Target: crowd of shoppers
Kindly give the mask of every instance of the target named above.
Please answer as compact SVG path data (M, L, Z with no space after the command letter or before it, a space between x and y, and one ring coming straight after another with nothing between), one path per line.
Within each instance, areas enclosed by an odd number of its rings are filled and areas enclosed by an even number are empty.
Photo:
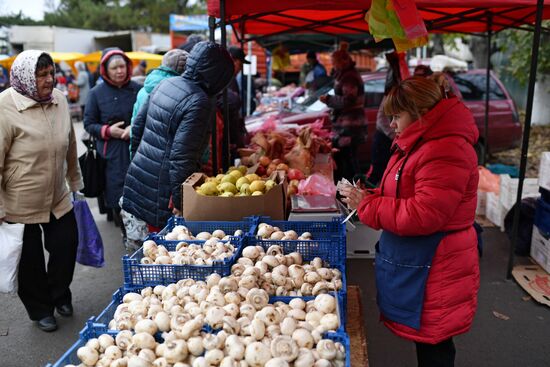
M479 136L472 114L449 89L445 76L420 67L412 78L395 78L388 83L378 115L373 156L382 157L372 177L378 189L343 188L340 193L350 209L356 209L361 220L370 227L383 231L376 250L376 284L382 321L396 335L415 342L419 366L453 366L456 352L452 338L469 330L475 313L479 284L478 241L474 223L478 177L476 152L473 147ZM80 91L78 103L84 109L84 127L93 140L98 153L106 162L105 192L99 201L113 217L125 236L120 214L121 208L154 228L161 228L172 214L181 215L181 183L200 168L210 151L212 122L221 106L221 92L228 88L230 135L235 149L245 145L239 138L246 135L242 110L241 90L236 79L246 61L242 50L235 47L226 49L214 43L199 40L183 49L170 50L163 58L162 65L145 76L143 88L132 80L132 63L121 49L110 48L103 51L99 68L102 82L89 90L90 76L84 64L76 63L78 73L74 80ZM54 313L70 317L73 312L70 286L74 272L78 235L70 194L83 188L76 150L76 142L65 95L53 86L67 77L58 72L49 53L34 50L22 52L13 63L10 76L11 87L0 93L0 223L25 223L22 255L19 267L19 295L29 315L41 330L52 331L58 328ZM333 144L336 149L336 178L352 178L357 171L357 147L366 137L363 82L345 46L332 54L334 94L319 98L332 109ZM313 81L327 75L313 53L309 53L307 74ZM44 247L49 253L47 266L44 257ZM455 291L447 291L450 283Z

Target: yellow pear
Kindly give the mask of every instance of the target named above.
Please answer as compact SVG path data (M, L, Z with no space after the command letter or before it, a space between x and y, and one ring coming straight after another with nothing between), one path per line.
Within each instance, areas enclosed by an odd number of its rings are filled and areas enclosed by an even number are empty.
M232 183L234 185L236 184L237 178L234 176L230 174L226 174L221 181L221 183L228 182Z
M248 179L246 177L242 177L237 180L236 185L237 189L240 190L242 185L244 184L248 184L250 183Z
M238 170L243 174L241 175L246 175L246 174L248 170L248 168L246 166L242 165L241 164L238 168Z
M251 194L250 188L250 184L246 183L245 183L241 185L239 191L240 189L241 194L246 196Z
M231 173L233 171L239 169L235 166L230 166L228 169L227 174Z
M225 182L221 184L220 184L218 190L225 193L226 192L230 192L233 194L234 194L238 191L234 184L233 184L229 182Z
M235 194L231 192L228 191L223 193L219 196L224 197L231 197L235 196Z
M220 174L216 175L216 179L220 184L222 180L225 175L223 174Z
M243 175L240 170L236 169L236 170L231 171L229 174L237 178L238 179L242 177Z
M265 184L265 188L267 192L268 191L272 189L273 187L277 186L277 183L275 181L271 180L267 180Z
M252 196L258 196L263 195L263 192L261 191L254 191L252 194Z
M217 195L218 191L218 190L215 183L213 182L205 182L200 186L200 190L202 193L203 194L209 196L213 196Z
M254 180L250 185L250 189L253 193L257 191L263 192L265 189L265 182L261 180Z
M255 180L260 180L260 177L256 174L252 173L254 174L248 174L244 176L249 180L249 182L257 181Z

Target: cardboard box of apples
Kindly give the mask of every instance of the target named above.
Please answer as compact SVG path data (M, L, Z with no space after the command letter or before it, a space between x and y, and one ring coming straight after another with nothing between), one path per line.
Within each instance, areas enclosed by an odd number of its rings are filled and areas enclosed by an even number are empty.
M269 178L262 178L254 173L247 173L247 167L240 167L233 167L225 174L220 174L214 177L209 177L202 173L196 173L190 176L182 185L182 201L183 215L187 220L206 221L228 221L239 220L244 217L254 215L262 215L269 216L274 219L285 220L287 181L284 172L273 172Z

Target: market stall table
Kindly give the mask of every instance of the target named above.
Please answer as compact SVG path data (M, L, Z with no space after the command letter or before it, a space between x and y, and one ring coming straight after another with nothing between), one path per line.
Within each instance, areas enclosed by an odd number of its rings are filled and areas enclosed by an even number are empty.
M368 359L365 324L363 314L363 309L361 299L361 292L359 286L347 286L347 316L348 320L347 325L347 332L350 338L351 360L351 366L356 367L369 366ZM348 322L351 320L355 322Z

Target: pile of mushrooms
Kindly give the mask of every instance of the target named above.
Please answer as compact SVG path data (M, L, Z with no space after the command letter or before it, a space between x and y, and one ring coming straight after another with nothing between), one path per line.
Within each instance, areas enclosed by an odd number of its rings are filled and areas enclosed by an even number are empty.
M342 275L339 269L332 268L319 257L314 258L311 262L304 264L302 256L299 252L293 252L285 255L281 246L273 245L266 250L261 246L248 246L243 249L242 256L232 267L230 278L237 282L239 287L252 288L256 287L266 290L269 295L284 296L314 296L332 291L339 291L342 287Z
M173 230L166 234L165 237L166 240L175 241L205 240L207 240L214 236L220 240L229 240L229 236L224 231L219 229L212 232L200 232L195 237L186 226L178 225L173 228ZM243 231L239 229L234 232L233 236L238 237L244 235Z
M305 232L299 235L293 230L283 231L278 227L270 225L266 223L260 223L258 227L257 235L263 240L312 240L312 236L310 232Z
M269 296L265 290L253 288L244 293L244 288L235 287L231 280L212 273L206 281L182 280L175 284L145 288L139 293L127 293L118 307L108 328L121 330L115 339L106 334L91 340L76 352L84 367L204 367L210 366L233 367L278 367L282 366L313 367L344 366L346 350L342 344L323 337L324 333L337 330L340 325L336 299L330 294L321 294L309 302L296 297L287 304L282 302L269 303ZM152 336L161 331L164 342L159 345ZM206 325L217 332L205 332Z
M148 240L143 243L143 256L139 262L144 265L157 264L196 265L212 265L214 261L221 261L227 258L231 258L235 254L236 246L228 242L222 242L216 237L212 237L203 244L190 244L186 242L182 242L178 243L174 251L168 251L164 245L157 245L154 241Z

